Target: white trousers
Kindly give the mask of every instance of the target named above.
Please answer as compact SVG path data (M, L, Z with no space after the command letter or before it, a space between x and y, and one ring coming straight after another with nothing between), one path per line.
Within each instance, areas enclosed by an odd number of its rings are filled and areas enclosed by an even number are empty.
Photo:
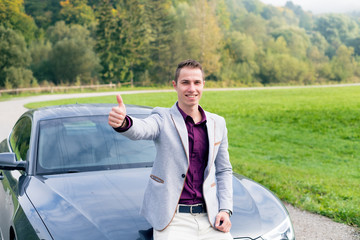
M174 218L170 224L165 230L161 231L154 230L154 240L231 240L233 239L230 233L225 233L212 228L209 222L207 213L194 214L186 213L176 213Z

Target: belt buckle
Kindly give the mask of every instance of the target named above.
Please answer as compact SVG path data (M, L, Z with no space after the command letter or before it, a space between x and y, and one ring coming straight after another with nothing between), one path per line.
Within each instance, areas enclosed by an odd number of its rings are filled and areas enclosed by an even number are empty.
M194 216L197 214L195 213L193 213L193 207L197 207L202 205L200 204L196 204L198 205L191 205L190 208L190 214ZM198 215L200 213L199 211Z
M191 205L190 208L190 214L194 216L195 214L193 212L193 207L195 206Z

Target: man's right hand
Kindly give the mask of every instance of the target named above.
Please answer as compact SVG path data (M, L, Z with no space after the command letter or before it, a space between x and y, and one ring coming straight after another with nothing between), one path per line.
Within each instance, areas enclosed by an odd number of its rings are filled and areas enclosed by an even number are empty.
M118 106L112 108L112 109L109 114L108 123L108 124L114 128L125 127L127 127L122 124L126 125L126 122L124 122L126 117L126 108L124 103L120 94L119 94L115 97L117 97Z

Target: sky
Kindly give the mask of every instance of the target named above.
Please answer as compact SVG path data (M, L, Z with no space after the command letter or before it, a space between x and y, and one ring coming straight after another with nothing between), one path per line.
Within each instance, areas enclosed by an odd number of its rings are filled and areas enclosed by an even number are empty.
M356 11L360 12L360 0L292 0L292 2L296 5L300 5L304 11L310 11L315 14L328 13L342 13ZM288 0L259 0L266 4L270 4L276 6L284 6Z

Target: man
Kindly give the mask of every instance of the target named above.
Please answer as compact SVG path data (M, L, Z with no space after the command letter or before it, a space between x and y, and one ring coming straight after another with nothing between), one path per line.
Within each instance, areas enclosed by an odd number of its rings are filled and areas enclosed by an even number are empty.
M232 239L230 232L231 224L230 218L233 206L232 179L232 168L229 160L226 121L220 116L204 111L199 105L205 81L201 64L193 60L185 60L178 65L172 87L177 91L178 100L171 109L155 107L151 115L145 119L130 118L126 113L126 108L120 95L117 96L118 106L113 108L109 115L109 125L129 138L134 140L145 139L153 140L156 146L157 152L148 184L145 193L141 213L154 228L154 240L167 239L171 240L180 239L212 239L216 240L227 239Z

